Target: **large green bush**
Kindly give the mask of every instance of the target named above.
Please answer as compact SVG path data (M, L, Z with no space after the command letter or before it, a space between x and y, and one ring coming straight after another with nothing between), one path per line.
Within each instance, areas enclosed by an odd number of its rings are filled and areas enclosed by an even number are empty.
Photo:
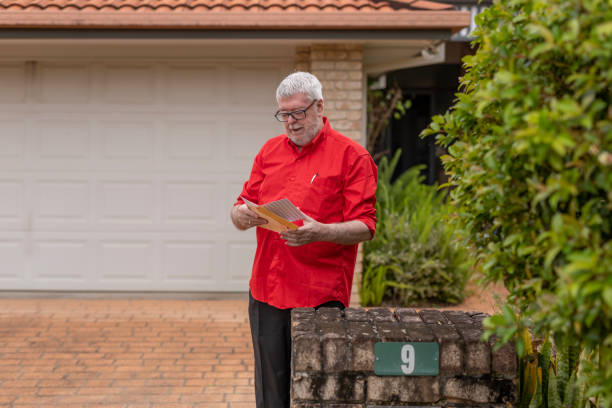
M453 188L451 198L456 210L454 221L462 230L488 281L503 281L510 292L505 314L491 318L488 326L505 338L510 339L524 327L541 336L551 334L556 345L573 344L583 348L582 361L588 380L588 394L599 399L598 405L612 406L612 110L610 103L612 92L612 2L608 0L510 0L497 2L478 17L475 43L478 47L476 54L465 58L467 73L461 80L461 91L453 108L444 115L435 118L426 134L441 133L437 141L450 150L443 160ZM525 352L525 343L517 337L518 352Z
M376 234L373 240L364 244L364 257L362 278L360 284L360 295L362 306L379 305L383 302L398 305L408 306L423 300L451 303L456 303L462 300L468 271L464 250L456 245L453 235L453 228L443 221L450 211L442 194L438 192L436 187L423 184L422 166L414 167L405 172L392 182L391 179L401 153L399 150L390 163L385 156L380 160L376 206L378 221Z

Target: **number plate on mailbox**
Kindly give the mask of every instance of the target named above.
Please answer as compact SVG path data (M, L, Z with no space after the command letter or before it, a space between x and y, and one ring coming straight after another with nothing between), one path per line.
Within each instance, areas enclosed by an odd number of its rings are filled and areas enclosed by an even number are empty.
M376 375L390 375L396 376L400 375L415 376L436 376L439 372L439 345L435 342L396 342L382 343L380 342L375 344L375 362L374 366Z

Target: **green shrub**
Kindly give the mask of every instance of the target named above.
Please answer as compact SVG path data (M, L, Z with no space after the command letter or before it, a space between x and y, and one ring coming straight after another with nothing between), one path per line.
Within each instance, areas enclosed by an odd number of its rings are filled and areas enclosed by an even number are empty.
M585 373L588 377L588 396L597 397L599 406L612 406L612 110L612 3L608 0L500 0L478 16L475 42L479 48L476 54L465 58L467 72L461 80L461 91L453 108L443 116L436 117L425 134L439 133L438 142L450 151L443 159L452 187L451 202L457 211L456 224L463 232L488 281L503 281L510 292L506 313L489 319L488 327L502 337L516 339L518 352L525 351L525 343L516 333L526 326L542 339L550 333L556 345L569 341L584 349Z
M361 305L379 305L383 302L406 306L418 301L427 300L456 303L462 300L467 276L467 271L464 250L457 247L453 241L453 230L447 226L444 220L449 211L442 194L438 193L436 187L422 184L423 178L420 174L422 166L412 168L402 174L391 184L391 179L401 153L399 150L389 164L385 156L380 163L377 196L377 211L378 221L377 232L374 239L364 244L364 256L363 271L360 287Z

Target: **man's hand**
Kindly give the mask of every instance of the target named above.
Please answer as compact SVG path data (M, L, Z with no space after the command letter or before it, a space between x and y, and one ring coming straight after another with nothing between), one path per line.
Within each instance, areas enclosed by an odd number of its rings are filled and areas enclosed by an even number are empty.
M232 221L236 227L241 230L245 230L260 225L266 224L268 221L260 217L254 212L249 209L246 204L240 204L242 205L237 205L232 208L231 217Z
M289 230L281 233L281 238L285 240L287 245L292 246L299 246L318 241L326 241L330 239L325 239L330 235L331 224L323 224L304 214L305 217L303 225L296 230Z
M295 231L286 231L281 233L281 238L285 240L288 246L300 246L314 242L319 242L323 241L346 245L350 245L371 239L372 235L369 229L363 222L356 220L339 223L323 224L304 214L304 224Z

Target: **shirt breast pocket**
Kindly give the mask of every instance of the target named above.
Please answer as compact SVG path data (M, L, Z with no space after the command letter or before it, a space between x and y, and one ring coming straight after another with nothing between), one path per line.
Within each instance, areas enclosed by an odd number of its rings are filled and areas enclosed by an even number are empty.
M342 180L338 177L317 176L312 182L309 187L308 195L305 201L309 203L308 206L312 213L312 217L321 222L342 222L342 212L344 204Z

